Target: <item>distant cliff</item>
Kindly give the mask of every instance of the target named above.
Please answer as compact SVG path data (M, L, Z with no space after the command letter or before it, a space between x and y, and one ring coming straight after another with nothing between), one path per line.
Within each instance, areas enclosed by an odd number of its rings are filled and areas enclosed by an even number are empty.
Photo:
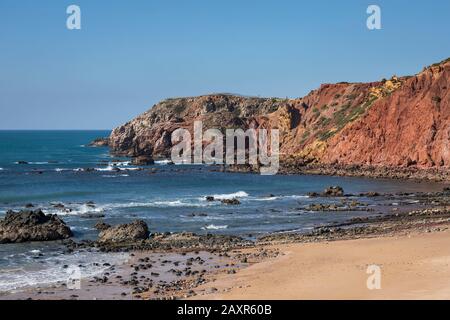
M205 128L276 128L280 130L280 143L281 159L297 161L305 164L362 165L431 168L450 168L450 98L449 93L450 59L423 69L418 75L407 77L398 77L371 83L347 83L325 84L302 98L290 99L244 97L226 94L215 94L197 97L166 99L131 121L113 130L109 142L112 152L123 155L134 156L151 154L156 157L166 157L170 155L171 145L171 132L180 127L192 130L193 121L202 120Z

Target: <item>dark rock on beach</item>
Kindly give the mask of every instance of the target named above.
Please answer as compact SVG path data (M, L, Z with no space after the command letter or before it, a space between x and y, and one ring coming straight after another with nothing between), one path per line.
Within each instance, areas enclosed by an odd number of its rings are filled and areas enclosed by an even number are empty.
M123 224L111 227L104 230L99 234L99 242L129 242L148 239L149 235L148 225L142 220L136 220L131 223L127 224Z
M338 186L333 186L326 188L322 194L324 196L335 197L339 197L344 196L344 191L342 187Z
M329 186L331 187L327 187L322 193L312 192L308 193L308 196L311 197L340 197L344 196L344 191L342 187L338 186Z
M239 200L235 198L231 199L225 199L221 200L222 205L223 204L230 205L239 205L241 204Z
M0 223L0 243L16 243L36 241L49 241L65 239L69 238L73 235L69 227L56 215L46 215L39 209L37 210L24 210L19 212L9 211L7 212L5 218Z

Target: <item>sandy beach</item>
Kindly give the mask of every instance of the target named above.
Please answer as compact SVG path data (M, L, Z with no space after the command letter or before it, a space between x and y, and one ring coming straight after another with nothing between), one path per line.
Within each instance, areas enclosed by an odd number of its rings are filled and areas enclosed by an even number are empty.
M276 246L284 255L251 266L233 275L223 275L214 282L208 283L206 287L213 287L218 290L216 294L194 297L200 299L365 299L450 299L450 230L434 233L414 233L406 236L313 243L300 243ZM366 272L369 265L378 265L381 269L381 289L369 290L366 283L369 276Z

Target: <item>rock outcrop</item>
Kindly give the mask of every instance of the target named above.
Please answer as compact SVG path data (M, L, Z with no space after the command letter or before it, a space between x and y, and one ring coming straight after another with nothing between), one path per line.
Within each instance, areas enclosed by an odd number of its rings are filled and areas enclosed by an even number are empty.
M132 163L133 165L137 165L142 166L152 165L155 163L153 158L151 157L153 156L142 155L140 156L136 156L138 157L133 158Z
M89 143L90 148L91 147L108 147L109 145L109 138L98 138Z
M103 231L108 229L112 226L104 222L99 222L94 225L94 228L99 231Z
M98 242L120 243L125 242L130 242L149 239L149 232L147 224L141 220L136 220L131 223L127 224L122 224L115 226L109 227L100 232Z
M4 219L0 223L0 243L16 243L36 241L49 241L66 239L72 237L73 235L69 227L56 215L46 215L40 210L24 210L19 212L9 211L6 214Z
M342 187L338 186L329 186L331 187L327 187L322 193L312 192L308 193L308 196L313 197L340 197L344 196L344 191Z
M133 120L115 129L109 139L111 150L117 154L135 157L139 156L168 157L172 146L170 137L172 132L178 128L185 128L191 131L195 120L203 120L204 130L211 128L239 128L244 129L251 128L280 129L281 161L287 163L291 161L302 164L385 166L389 167L450 168L450 82L450 58L431 66L414 76L398 77L371 83L349 83L325 84L302 98L294 99L260 98L245 97L226 94L216 94L197 97L170 99L163 101Z

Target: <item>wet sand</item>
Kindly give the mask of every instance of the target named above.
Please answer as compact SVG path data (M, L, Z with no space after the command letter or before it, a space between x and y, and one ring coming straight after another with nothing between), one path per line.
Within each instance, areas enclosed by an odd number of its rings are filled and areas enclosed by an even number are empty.
M4 295L0 298L4 300L23 300L27 299L38 300L59 300L63 299L80 300L116 300L167 299L173 296L189 297L195 294L191 289L198 286L207 281L212 275L241 267L233 261L231 257L205 252L175 253L160 253L136 251L131 253L128 261L121 265L112 265L104 272L94 277L82 279L79 285L75 282L59 283L53 286L39 288L35 287Z

